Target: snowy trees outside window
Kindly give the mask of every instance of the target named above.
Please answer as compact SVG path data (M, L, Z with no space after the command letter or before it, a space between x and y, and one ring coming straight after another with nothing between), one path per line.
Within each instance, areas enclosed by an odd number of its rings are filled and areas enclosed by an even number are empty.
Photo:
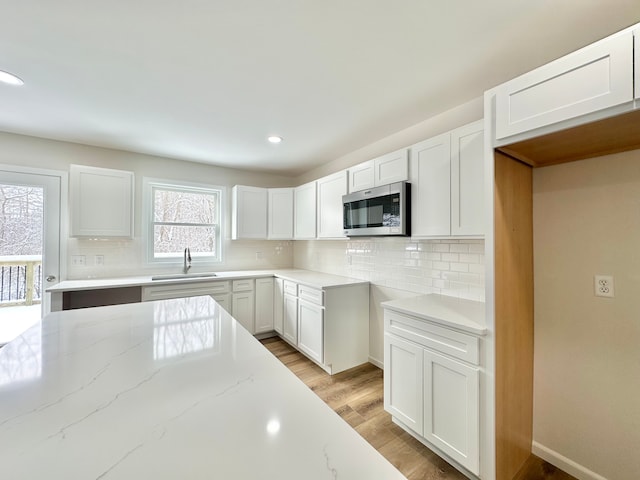
M184 250L188 246L193 257L207 257L207 260L220 261L221 250L220 245L220 226L221 190L213 188L202 188L155 183L151 183L151 189L152 201L151 224L153 243L153 260L157 260L182 258Z

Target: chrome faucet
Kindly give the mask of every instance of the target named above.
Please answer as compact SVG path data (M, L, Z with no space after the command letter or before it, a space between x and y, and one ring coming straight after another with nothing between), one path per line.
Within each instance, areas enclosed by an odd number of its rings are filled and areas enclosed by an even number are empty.
M184 251L184 258L183 273L186 275L191 267L191 256L189 247L186 247Z

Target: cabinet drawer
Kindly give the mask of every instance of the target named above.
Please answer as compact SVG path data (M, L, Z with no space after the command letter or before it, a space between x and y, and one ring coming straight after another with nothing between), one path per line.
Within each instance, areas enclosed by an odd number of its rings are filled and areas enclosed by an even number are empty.
M294 282L290 282L292 281L285 280L284 283L284 293L287 294L292 295L297 297L298 293L298 285Z
M385 331L414 342L431 349L465 361L475 365L479 365L479 338L474 336L439 326L424 320L390 311L385 309Z
M223 282L199 282L184 284L176 284L168 285L143 287L142 292L142 301L146 301L187 297L203 295L208 295L225 292L229 290L229 281Z
M254 280L252 279L243 279L241 280L233 280L232 283L233 288L233 292L250 291L254 290Z
M298 285L298 294L299 298L318 305L323 305L323 291L303 285Z

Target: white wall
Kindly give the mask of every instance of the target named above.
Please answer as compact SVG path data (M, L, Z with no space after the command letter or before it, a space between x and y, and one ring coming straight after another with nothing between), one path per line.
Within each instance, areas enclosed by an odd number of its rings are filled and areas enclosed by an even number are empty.
M534 249L535 307L534 452L552 459L554 463L579 478L605 478L611 480L627 480L640 476L640 346L640 150L630 152L534 170ZM615 298L594 297L594 274L614 275Z
M153 269L145 267L141 234L142 177L151 177L212 184L227 187L226 209L228 213L223 245L225 261L223 265L194 267L193 271L203 270L236 270L262 268L290 268L293 263L293 242L283 241L230 241L231 187L236 184L279 187L295 185L294 178L238 170L166 158L5 133L0 133L0 163L5 164L68 171L70 164L79 164L133 171L135 175L135 235L133 239L113 240L96 240L73 238L67 239L67 257L70 261L72 255L85 255L87 266L68 266L67 279L137 275L179 268L175 267L157 267ZM104 266L94 266L94 255L104 255ZM256 252L261 252L262 258L256 260Z

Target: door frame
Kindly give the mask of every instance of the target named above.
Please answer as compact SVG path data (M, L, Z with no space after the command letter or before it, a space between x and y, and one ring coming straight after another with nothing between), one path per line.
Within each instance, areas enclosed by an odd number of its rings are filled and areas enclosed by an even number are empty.
M66 280L67 270L67 255L68 223L68 178L69 176L67 171L29 167L18 165L0 163L0 170L4 170L12 173L21 174L28 174L53 177L59 180L60 193L59 218L60 223L59 230L59 249L58 253L59 259L59 264L58 281ZM51 300L45 301L45 294L43 290L42 318L51 311ZM43 289L46 290L44 277L43 279ZM46 275L43 268L43 276Z

